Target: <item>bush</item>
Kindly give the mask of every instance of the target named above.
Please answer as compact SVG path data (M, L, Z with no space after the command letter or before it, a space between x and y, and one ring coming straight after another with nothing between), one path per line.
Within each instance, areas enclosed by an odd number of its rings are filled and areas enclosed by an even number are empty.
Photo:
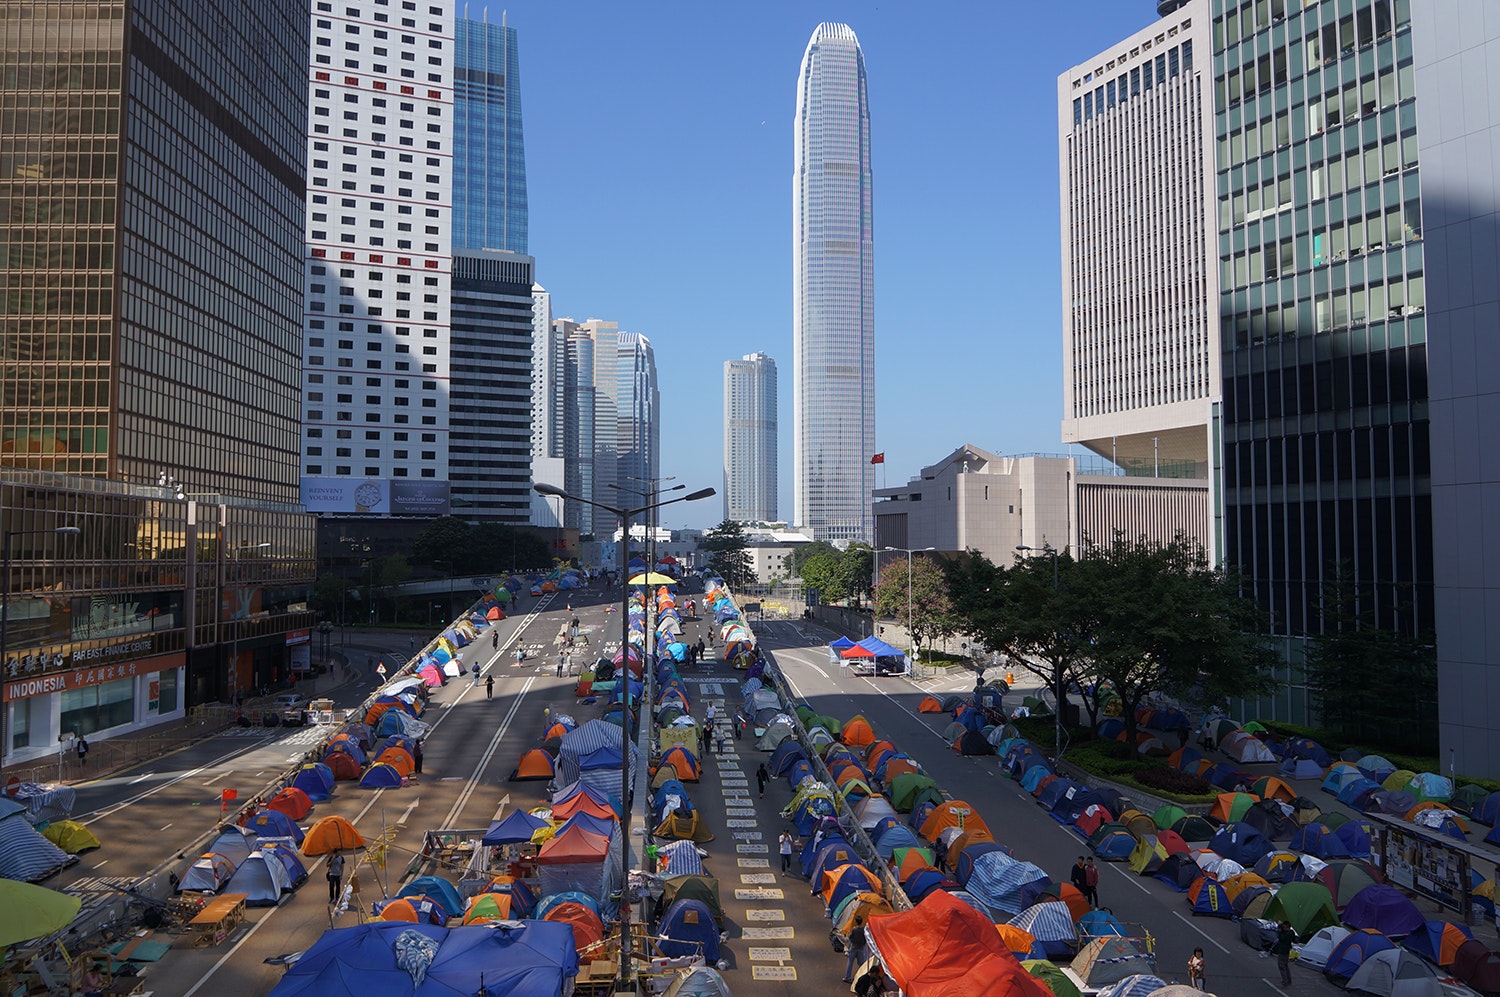
M1188 796L1206 796L1213 793L1212 785L1202 778L1168 766L1159 766L1137 772L1134 776L1135 781L1148 788Z

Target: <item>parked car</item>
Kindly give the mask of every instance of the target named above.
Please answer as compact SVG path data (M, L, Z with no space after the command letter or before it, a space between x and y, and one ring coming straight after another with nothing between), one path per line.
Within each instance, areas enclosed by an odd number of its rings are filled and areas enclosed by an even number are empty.
M309 700L300 694L288 692L273 697L272 704L267 713L279 717L280 722L288 726L300 726L306 722L306 713L309 707Z

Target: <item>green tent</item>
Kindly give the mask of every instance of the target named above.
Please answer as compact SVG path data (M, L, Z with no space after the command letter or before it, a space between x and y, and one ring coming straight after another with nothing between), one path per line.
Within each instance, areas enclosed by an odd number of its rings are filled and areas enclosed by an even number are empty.
M1267 733L1268 729L1257 720L1253 720L1243 725L1243 730L1253 733Z
M1450 802L1454 808L1466 814L1472 813L1474 807L1489 794L1486 790L1474 784L1466 784L1456 790Z
M896 869L901 869L909 852L915 851L930 865L935 865L935 855L933 849L913 846L903 846L892 849L892 863Z
M1218 802L1223 804L1225 795L1232 797L1227 804L1227 818L1226 823L1236 823L1242 821L1246 813L1259 801L1257 797L1244 793L1220 794ZM1215 809L1217 815L1217 803Z
M1324 927L1336 926L1339 921L1332 896L1327 887L1321 883L1309 882L1295 882L1282 885L1267 906L1263 917L1267 920L1288 922L1300 938L1305 939Z
M796 707L795 713L804 726L809 726L809 721L816 716L815 710L805 704Z
M918 796L924 790L935 789L936 783L932 778L916 773L904 773L895 777L891 784L889 794L892 805L897 812L912 812Z
M1021 966L1032 976L1042 981L1056 997L1082 997L1080 990L1058 965L1046 960L1035 959L1021 961Z
M1172 805L1164 805L1153 812L1152 817L1158 829L1163 830L1169 829L1178 821L1188 816L1187 812L1180 806Z
M0 948L45 936L70 924L80 909L80 898L34 885L8 879L0 879Z

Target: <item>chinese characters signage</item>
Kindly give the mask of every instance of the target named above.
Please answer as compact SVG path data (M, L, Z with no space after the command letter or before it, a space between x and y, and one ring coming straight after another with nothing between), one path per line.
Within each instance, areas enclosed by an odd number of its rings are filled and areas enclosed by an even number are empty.
M4 700L20 699L111 682L179 667L185 664L185 654L176 653L116 664L73 669L12 681L8 677L4 685Z

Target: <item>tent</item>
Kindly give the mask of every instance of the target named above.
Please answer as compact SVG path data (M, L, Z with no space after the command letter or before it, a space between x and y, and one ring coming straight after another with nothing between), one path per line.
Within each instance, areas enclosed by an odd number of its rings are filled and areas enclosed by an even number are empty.
M1109 935L1091 939L1071 962L1071 969L1088 988L1101 988L1120 981L1132 975L1150 973L1154 970L1154 960L1151 956L1142 954L1131 940L1120 936Z
M182 877L177 888L179 892L195 891L217 893L232 877L236 870L235 864L227 857L217 853L210 852L204 854L189 867Z
M659 909L664 910L680 900L692 900L700 902L709 909L716 921L722 923L724 917L718 882L714 877L700 873L675 876L663 880Z
M1240 764L1271 763L1276 761L1275 756L1266 745L1251 733L1242 730L1230 733L1219 743L1220 750Z
M347 819L341 816L332 815L320 819L309 828L302 843L303 854L307 856L317 856L345 849L362 848L368 843Z
M940 713L945 712L939 700L935 697L931 695L926 695L920 702L918 708L918 712L925 713Z
M1447 967L1452 965L1461 946L1474 937L1468 926L1440 920L1428 920L1422 929L1409 934L1403 943L1405 947L1438 966Z
M225 825L207 848L206 852L221 854L236 866L257 848L256 833L236 825Z
M1352 898L1368 886L1384 881L1383 873L1373 865L1359 860L1345 859L1332 861L1312 878L1328 887L1336 908L1341 910L1347 907Z
M1185 842L1192 843L1209 842L1218 829L1206 818L1193 814L1182 818L1170 826L1170 830L1177 834Z
M1139 875L1153 875L1168 856L1166 848L1159 843L1154 835L1137 842L1127 860L1132 870Z
M289 882L294 889L303 884L308 878L307 871L295 847L288 842L263 841L259 852L267 857L280 862L286 873Z
M708 965L719 961L719 926L710 909L700 900L680 899L670 905L660 920L657 930L658 943L663 955L672 958L701 955Z
M1402 891L1393 886L1376 883L1361 890L1350 899L1343 913L1343 921L1352 928L1371 928L1389 936L1398 938L1423 929L1425 920L1416 906Z
M1239 823L1224 826L1215 833L1209 844L1210 850L1245 867L1252 867L1263 856L1276 850L1274 845L1261 833L1247 824Z
M46 935L72 924L81 906L80 897L9 879L0 879L0 949Z
M290 784L304 792L312 802L320 802L329 799L332 793L335 779L328 765L310 762L301 766L294 776Z
M1487 994L1500 993L1500 956L1478 940L1471 940L1462 944L1455 955L1452 971L1455 976L1477 991Z
M1324 766L1311 759L1305 758L1294 758L1288 755L1278 766L1277 774L1283 779L1320 779L1324 772Z
M1299 964L1314 969L1323 970L1328 965L1330 957L1339 944L1352 933L1340 924L1320 929L1304 942L1292 945Z
M1052 997L1050 992L1024 970L1010 953L989 919L972 907L942 890L929 894L913 910L870 916L867 926L868 935L887 972L908 997L929 997L961 993L975 997Z
M1031 905L1009 920L1009 924L1028 932L1042 945L1049 958L1071 958L1079 936L1070 911L1066 904L1058 901L1045 901Z
M1055 997L1082 997L1082 993L1069 977L1054 963L1041 959L1026 959L1021 961L1022 967L1034 977L1041 981Z
M72 820L62 820L50 823L41 832L44 837L70 855L75 855L102 846L96 836L84 825Z
M1131 975L1097 992L1099 997L1153 997L1166 991L1165 997L1179 997L1183 987L1175 988L1179 993L1170 993L1174 988L1168 986L1166 982L1155 976L1147 973Z
M382 762L371 766L360 779L359 787L370 789L378 789L401 788L405 783L405 779L396 767L386 762Z
M285 865L275 855L256 850L240 864L226 884L225 891L231 893L245 893L247 906L274 906L278 904L283 893L291 892L293 888Z
M1286 847L1290 850L1307 853L1325 860L1351 857L1348 847L1338 835L1321 823L1314 822L1306 825L1293 836Z
M530 843L536 831L550 826L547 821L532 815L522 810L512 810L504 819L492 823L481 840L482 845L491 847L508 844Z
M1368 929L1360 929L1346 932L1329 953L1323 968L1326 975L1332 979L1348 979L1367 958L1378 952L1395 948L1395 943L1381 933Z
M465 925L487 923L499 920L506 920L511 917L512 899L509 894L494 892L485 892L470 897L463 913L461 923Z
M253 832L260 838L290 838L300 846L304 839L304 832L291 818L281 811L267 810L260 810L249 817L245 824L246 829Z
M548 780L555 775L555 766L551 755L539 748L533 748L522 754L515 768L508 777L509 781Z
M1232 906L1231 898L1221 884L1205 876L1197 879L1188 889L1186 899L1193 915L1211 916L1232 918L1236 916Z
M999 850L982 855L976 860L968 881L964 885L965 890L976 897L993 911L1014 915L1028 906L1028 901L1023 900L1023 888L1029 884L1050 882L1044 871L1030 863L1014 859Z
M1287 803L1291 803L1297 799L1297 792L1281 779L1274 776L1264 776L1255 780L1250 787L1251 793L1258 796L1263 800L1280 800Z
M335 781L349 781L359 779L361 772L361 765L349 753L341 751L330 751L323 755L322 764L327 767Z
M266 804L267 809L280 811L293 820L298 821L307 817L312 808L312 801L305 792L295 787L286 787L272 797Z
M662 997L732 997L730 988L716 969L706 966L697 966L681 970L677 978L670 983Z
M841 739L847 746L862 747L871 743L876 739L869 722L861 716L857 715L843 725Z
M447 880L440 877L429 875L415 878L400 889L397 897L427 896L439 904L448 916L453 917L461 915L465 906L456 888Z
M1088 839L1088 845L1095 855L1106 861L1128 861L1138 844L1135 839L1124 826L1116 823L1107 823L1099 827Z
M1444 991L1433 970L1418 957L1400 948L1392 948L1369 955L1350 977L1347 986L1348 990L1361 991L1383 997L1443 997Z
M1151 875L1180 892L1185 892L1201 872L1191 854L1171 854L1163 861Z
M1306 882L1291 882L1281 886L1266 907L1264 919L1276 921L1286 920L1299 937L1308 937L1319 929L1339 923L1339 918L1328 890L1321 884Z

